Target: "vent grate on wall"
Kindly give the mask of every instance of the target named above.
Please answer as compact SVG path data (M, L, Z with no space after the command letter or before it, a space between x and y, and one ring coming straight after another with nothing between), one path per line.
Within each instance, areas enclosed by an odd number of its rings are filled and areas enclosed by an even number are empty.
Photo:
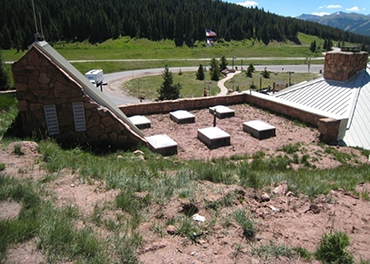
M55 105L45 105L44 108L45 117L47 126L48 134L50 135L54 135L59 134L59 128Z
M75 128L76 132L86 131L86 124L84 111L84 107L82 102L76 102L78 103L73 103L73 109Z

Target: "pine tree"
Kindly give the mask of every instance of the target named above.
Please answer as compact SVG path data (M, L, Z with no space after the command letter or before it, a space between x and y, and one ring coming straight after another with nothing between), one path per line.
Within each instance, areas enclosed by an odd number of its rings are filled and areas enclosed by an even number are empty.
M313 53L316 52L317 47L316 42L317 41L313 41L310 46L311 53L312 51Z
M266 67L265 67L263 72L260 74L265 78L270 78L270 73L268 72Z
M180 96L180 90L182 89L181 84L177 83L178 84L173 84L173 75L171 71L170 72L167 66L166 66L162 74L162 76L164 80L161 86L158 90L159 96L158 95L158 100L174 100L179 98Z
M228 64L226 59L225 56L222 56L220 60L220 71L222 71L228 68L227 67Z
M218 61L214 58L211 61L210 66L210 70L211 80L216 81L218 81L220 76L220 69Z
M255 69L252 63L248 66L246 74L246 77L250 77L250 79L253 75L253 71L254 73Z
M204 77L204 72L202 64L200 64L198 70L196 74L196 79L199 80L204 80L205 76Z
M9 90L10 88L9 78L5 70L4 65L2 58L2 54L0 50L0 90Z

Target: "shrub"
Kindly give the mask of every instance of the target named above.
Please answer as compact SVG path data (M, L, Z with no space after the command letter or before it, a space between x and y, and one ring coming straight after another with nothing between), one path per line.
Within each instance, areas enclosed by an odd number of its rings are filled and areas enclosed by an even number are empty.
M18 156L24 155L24 151L23 153L21 144L15 144L14 146L13 153Z
M322 261L324 264L328 263L343 264L352 264L354 261L352 254L347 251L346 248L349 244L349 237L345 234L341 232L331 232L322 236L320 244L315 254L317 259Z
M280 150L288 154L292 154L298 151L299 151L300 145L299 143L295 144L290 144L284 145L281 149L277 149Z
M263 263L268 263L273 262L269 260L273 257L276 259L280 257L284 257L291 258L293 255L293 250L289 248L285 245L277 245L272 241L270 240L268 245L261 245L260 247L256 248L252 248L252 255L256 255L261 258L265 261L269 261L270 262L265 262Z
M246 238L246 239L250 240L254 238L256 234L256 230L254 222L251 218L247 216L245 210L241 209L234 212L234 217L237 223L241 226L243 230L243 234Z

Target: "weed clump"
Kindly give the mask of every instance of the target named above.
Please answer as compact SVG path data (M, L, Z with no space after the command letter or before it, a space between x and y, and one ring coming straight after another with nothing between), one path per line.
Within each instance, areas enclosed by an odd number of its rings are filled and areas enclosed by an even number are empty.
M244 235L246 239L251 240L255 237L257 231L255 225L254 221L250 218L252 217L247 216L245 210L238 210L234 212L234 217L237 223L242 227L243 231L243 235Z
M341 232L331 232L322 236L320 244L315 254L316 258L321 261L325 264L334 263L348 264L352 264L354 261L352 254L345 249L350 244L349 238L347 235Z

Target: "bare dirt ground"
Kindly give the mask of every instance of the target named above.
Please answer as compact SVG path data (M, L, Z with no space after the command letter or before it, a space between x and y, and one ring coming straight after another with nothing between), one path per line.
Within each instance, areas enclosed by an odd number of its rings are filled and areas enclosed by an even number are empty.
M345 232L350 238L349 251L353 253L357 261L364 259L370 260L370 203L343 190L332 191L329 195L320 197L312 201L308 197L289 192L284 182L278 183L267 190L244 189L240 186L219 184L203 181L194 183L194 200L182 199L176 195L164 206L152 205L146 213L145 220L139 225L139 232L143 237L143 244L137 251L139 260L146 263L320 263L314 260L308 261L298 256L274 258L271 254L258 253L252 250L264 245L285 245L290 248L301 247L314 252L322 235L332 230ZM262 151L272 156L285 154L280 150L284 145L299 143L311 157L310 163L320 169L336 167L341 164L329 155L325 154L322 147L317 145L319 133L313 128L298 125L282 117L245 105L229 106L235 110L235 117L217 120L217 126L231 135L231 145L213 150L209 149L197 139L197 129L213 126L213 117L207 109L191 111L196 117L196 123L179 125L170 120L169 114L146 116L152 121L152 127L143 131L146 136L157 134L167 134L178 143L178 159L197 159L208 160L214 158L248 154L252 155L258 151ZM68 203L77 206L82 215L91 216L95 205L114 201L118 191L114 190L107 191L103 183L97 181L89 184L81 182L78 176L65 169L60 174L58 179L50 183L48 188L55 194L57 207ZM6 163L4 174L23 179L30 178L35 180L45 176L46 172L41 168L40 155L36 152L37 144L33 142L15 142L6 147L0 143L0 163ZM196 224L204 231L195 244L187 238L171 235L171 226L165 225L166 221L182 214L183 208L190 204L195 207L200 215L205 216L205 222ZM6 263L47 263L41 251L37 249L35 240L31 240L8 249ZM256 119L263 120L276 127L276 137L259 141L243 131L242 122ZM236 209L245 209L251 212L257 227L257 236L253 243L245 239L241 227L230 217ZM15 218L21 206L13 201L5 201L0 204L0 218ZM207 203L220 201L231 194L232 204L221 209L218 216L208 208ZM341 147L336 150L354 154L355 158L347 161L354 164L369 164L368 159L352 148ZM370 183L362 183L357 186L359 192L370 192ZM106 217L117 222L119 211L106 212ZM15 144L20 144L24 155L17 156L14 152ZM266 191L271 199L262 201L261 196ZM97 235L105 236L107 231L97 230Z
M316 129L302 124L298 124L285 118L245 104L228 106L235 111L235 116L230 118L216 119L216 126L229 134L230 134L231 145L215 149L210 149L197 138L197 130L213 126L214 116L206 109L191 111L190 112L195 115L195 123L185 124L178 124L170 120L169 113L145 116L151 121L151 128L142 130L145 136L149 136L161 134L166 134L171 138L178 143L178 158L183 159L192 159L209 160L213 158L230 157L236 155L242 155L247 154L251 156L259 151L263 151L267 155L285 155L280 149L286 145L301 144L303 148L311 158L311 162L318 168L329 168L338 166L341 163L326 155L322 155L323 148L317 145L319 141L319 134ZM268 123L276 128L276 136L263 140L259 140L253 137L249 134L243 131L243 123L252 120L261 120ZM354 153L358 158L360 163L368 162L366 157L362 156L359 151L351 148L343 147L338 148L338 150L349 153Z

